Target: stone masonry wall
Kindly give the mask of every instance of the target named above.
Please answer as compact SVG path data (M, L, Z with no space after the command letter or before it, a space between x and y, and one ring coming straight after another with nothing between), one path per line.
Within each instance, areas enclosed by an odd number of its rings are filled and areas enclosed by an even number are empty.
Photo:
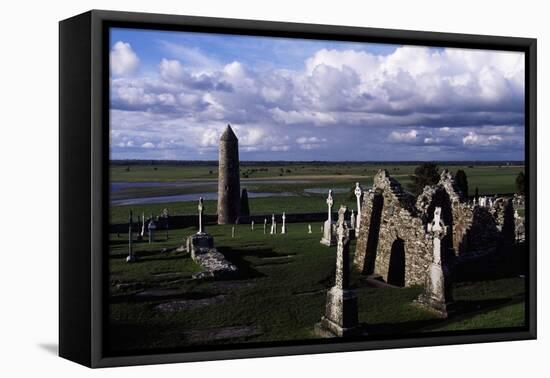
M357 237L356 252L354 262L355 267L365 274L373 273L381 276L386 282L399 286L407 286L424 283L426 271L431 261L431 242L425 231L419 212L416 208L414 196L404 191L401 186L395 179L391 178L385 170L381 170L375 176L373 186L364 196L361 213L361 223Z

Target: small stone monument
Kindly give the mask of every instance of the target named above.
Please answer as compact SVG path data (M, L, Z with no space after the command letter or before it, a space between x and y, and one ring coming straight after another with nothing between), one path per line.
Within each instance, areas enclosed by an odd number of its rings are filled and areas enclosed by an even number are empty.
M252 220L251 223L251 229L253 232L254 228L254 220Z
M357 296L349 287L350 270L349 265L349 245L350 241L348 228L345 219L345 215L348 209L344 206L341 206L338 212L337 233L337 251L335 285L327 292L327 297L325 313L320 322L315 325L315 329L316 333L324 337L343 337L358 334L358 313Z
M357 202L357 213L356 217L355 228L359 229L360 228L361 214L361 202L360 204L361 197L363 193L361 188L359 182L356 182L356 186L354 192Z
M266 234L267 224L267 218L264 218L263 233Z
M486 197L484 196L479 198L479 206L482 207L486 207Z
M142 214L142 225L140 235L142 240L145 236L145 227L146 221L144 211ZM139 218L139 215L138 216Z
M233 225L232 228L231 237L234 238L235 236L235 228Z
M434 211L434 217L432 222L428 226L428 231L431 235L433 239L433 256L426 277L425 292L419 296L417 302L436 311L444 318L448 317L449 307L452 301L452 297L450 283L447 279L441 260L441 241L447 233L447 227L441 219L441 207L436 207Z
M320 242L322 245L332 246L336 245L336 238L333 231L333 226L334 222L332 220L332 208L334 201L332 195L332 190L329 190L328 196L326 201L328 208L328 219L324 222L323 231L323 236Z
M351 215L350 224L350 228L354 230L356 225L356 218L354 214L354 210L352 210Z
M128 246L128 255L126 259L126 263L135 262L137 259L136 255L133 252L133 228L132 226L133 222L133 218L132 211L130 211L129 216L129 221Z
M271 227L270 234L276 234L276 228L275 217L273 213L272 215L272 222Z
M308 234L312 234L312 231L311 224L308 224Z
M151 218L148 225L148 229L149 243L152 244L150 243L154 242L154 234L157 227L156 223L152 214L151 213Z
M286 217L285 212L283 212L282 219L282 223L281 234L285 234L287 233L286 222Z
M191 236L187 240L187 249L191 254L192 258L195 259L195 252L203 248L213 248L213 237L206 232L203 223L203 218L204 206L203 199L201 196L199 199L197 208L198 212L198 223L199 229L197 233Z

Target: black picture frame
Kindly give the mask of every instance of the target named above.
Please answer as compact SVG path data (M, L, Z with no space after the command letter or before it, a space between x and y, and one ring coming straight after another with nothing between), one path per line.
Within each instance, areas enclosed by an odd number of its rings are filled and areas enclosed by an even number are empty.
M426 346L536 339L536 88L537 54L536 39L462 34L458 34L260 21L93 10L59 22L59 142L60 168L59 219L59 356L90 367L101 367L242 358ZM104 254L108 221L108 166L109 162L108 73L108 28L115 26L168 30L176 30L349 41L356 41L497 50L523 51L526 59L525 84L526 178L526 240L529 258L529 272L526 291L526 327L519 329L504 329L487 332L471 332L447 334L429 334L421 337L407 338L402 337L296 345L250 347L124 356L109 356L105 354L103 321L107 310L104 302L106 286L106 260Z

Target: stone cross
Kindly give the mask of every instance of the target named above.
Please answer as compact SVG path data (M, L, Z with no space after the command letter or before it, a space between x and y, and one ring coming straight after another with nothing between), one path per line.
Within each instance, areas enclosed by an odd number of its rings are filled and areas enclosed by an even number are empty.
M328 219L324 223L322 227L323 236L320 243L329 246L335 246L336 242L335 236L333 230L332 212L332 208L334 201L332 195L332 190L329 190L328 196L326 202L328 206Z
M203 224L202 220L204 208L203 202L203 198L201 196L199 199L197 210L198 208L198 210L199 230L198 230L197 234L201 234L204 233Z
M154 219L153 214L151 214L151 218L149 223L148 225L149 239L149 243L152 243L154 240L154 233L157 227L155 222Z
M327 297L325 309L325 314L321 319L320 323L316 324L315 329L316 333L322 336L327 336L332 337L336 336L340 337L352 335L358 333L358 312L357 297L353 290L349 290L349 278L350 274L349 259L349 246L350 240L349 233L349 229L345 220L347 209L345 206L341 206L338 212L337 231L337 248L336 267L335 284L327 293Z
M135 261L135 257L133 251L133 232L132 228L133 218L132 211L130 211L129 216L129 221L128 242L128 251L129 253L126 259L126 262L131 262Z
M349 289L349 244L350 240L349 235L349 230L345 221L345 215L347 211L347 207L342 205L338 211L337 232L337 259L336 268L335 287L342 289Z
M141 235L142 239L145 235L145 225L146 221L145 216L143 211L142 216L142 222ZM138 216L139 218L139 215Z
M251 223L251 229L253 232L254 228L254 220L252 220Z
M264 220L263 233L266 234L267 222L267 218L264 218Z
M281 234L286 234L287 231L286 226L286 217L285 212L283 212L282 219L282 225Z
M332 221L332 207L334 203L334 202L332 194L332 190L329 190L328 196L326 202L328 206L328 222L331 223Z
M311 224L308 224L308 234L311 234L312 232Z
M354 214L354 210L352 210L351 215L351 226L350 224L351 229L355 229L356 223L356 218Z
M356 227L358 230L360 226L361 212L361 208L360 199L363 193L361 188L359 182L356 182L356 186L354 192L357 202L357 216Z
M418 302L433 309L439 313L444 317L448 317L448 306L452 297L449 282L447 282L441 260L441 241L447 233L447 227L443 222L441 218L441 207L436 207L434 211L434 217L432 222L428 226L428 231L431 235L433 239L433 253L431 262L426 277L425 292L418 298Z
M482 207L486 207L486 197L484 196L482 197L480 197L479 202L479 206Z
M273 213L272 215L272 222L271 227L270 234L275 234L276 232L275 217Z

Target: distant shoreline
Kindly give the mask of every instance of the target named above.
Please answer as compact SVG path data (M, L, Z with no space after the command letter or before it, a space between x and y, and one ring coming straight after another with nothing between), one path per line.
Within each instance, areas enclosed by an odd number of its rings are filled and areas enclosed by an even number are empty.
M458 166L467 165L480 165L489 166L493 165L514 166L524 166L526 161L510 160L497 160L475 161L462 161L454 160L448 161L444 160L420 161L332 161L287 161L283 160L271 161L251 161L241 160L240 165L301 165L310 164L325 165L340 164L359 165L363 164L378 165L416 165L428 162L432 162L442 165L454 165ZM139 159L115 159L110 161L110 165L118 166L119 165L209 165L218 165L218 160L159 160L149 159L145 160Z

